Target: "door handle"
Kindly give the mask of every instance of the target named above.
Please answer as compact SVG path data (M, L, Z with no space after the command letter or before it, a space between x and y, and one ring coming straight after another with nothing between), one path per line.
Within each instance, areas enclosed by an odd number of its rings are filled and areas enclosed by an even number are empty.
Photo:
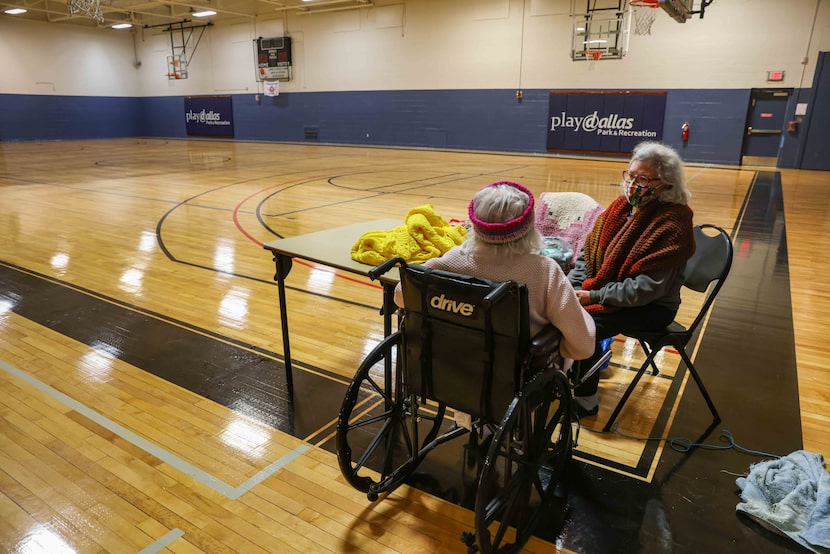
M775 130L753 129L752 127L748 127L747 131L747 135L778 135L782 134L782 130Z

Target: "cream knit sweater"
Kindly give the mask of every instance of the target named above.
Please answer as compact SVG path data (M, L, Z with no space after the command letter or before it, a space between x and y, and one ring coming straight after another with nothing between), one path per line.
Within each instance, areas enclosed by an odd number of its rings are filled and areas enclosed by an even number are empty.
M572 286L557 263L549 258L534 254L513 254L502 248L492 248L484 246L468 253L461 247L455 247L440 257L428 260L424 265L431 268L498 281L511 280L527 284L531 332L534 336L549 322L563 333L560 351L563 357L578 360L584 359L593 354L595 346L595 326L592 318L580 305ZM395 292L395 301L399 306L403 306L402 292L399 284Z

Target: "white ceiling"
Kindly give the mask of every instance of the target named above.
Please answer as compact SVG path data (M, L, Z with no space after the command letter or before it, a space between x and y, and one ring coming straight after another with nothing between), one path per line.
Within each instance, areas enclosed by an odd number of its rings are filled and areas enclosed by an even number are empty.
M0 0L0 16L8 20L13 19L47 21L55 24L107 28L117 23L132 23L134 27L165 25L189 21L196 25L224 20L235 20L277 15L285 13L310 13L325 11L360 9L371 6L371 0ZM95 15L94 3L99 3L103 22L82 10L70 15L69 5L92 4L91 11ZM215 11L216 15L201 18L193 17L192 12L207 10ZM9 15L4 12L11 8L25 8L27 13L19 15Z

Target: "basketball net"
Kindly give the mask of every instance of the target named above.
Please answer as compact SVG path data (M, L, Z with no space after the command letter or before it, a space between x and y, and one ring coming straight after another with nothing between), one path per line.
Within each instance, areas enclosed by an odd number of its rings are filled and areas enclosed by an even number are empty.
M104 23L104 19L100 5L100 0L67 0L67 7L69 15L72 16L78 13L84 13L95 19L100 23Z
M589 61L589 70L593 70L595 68L596 64L601 58L604 52L603 50L585 50L585 59Z
M656 18L659 5L659 0L632 0L630 3L633 15L634 23L634 35L651 35L651 27Z

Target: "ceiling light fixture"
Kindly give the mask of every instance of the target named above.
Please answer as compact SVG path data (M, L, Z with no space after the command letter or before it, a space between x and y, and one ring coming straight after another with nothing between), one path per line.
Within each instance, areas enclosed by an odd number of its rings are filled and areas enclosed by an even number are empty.
M206 17L214 15L216 15L216 12L211 10L203 10L205 11L201 11L192 13L192 16L197 17Z
M113 30L114 29L123 29L132 27L132 24L128 23L121 23L112 25Z
M27 10L22 8L13 8L5 10L5 13L11 15L17 15L22 14L27 12Z

